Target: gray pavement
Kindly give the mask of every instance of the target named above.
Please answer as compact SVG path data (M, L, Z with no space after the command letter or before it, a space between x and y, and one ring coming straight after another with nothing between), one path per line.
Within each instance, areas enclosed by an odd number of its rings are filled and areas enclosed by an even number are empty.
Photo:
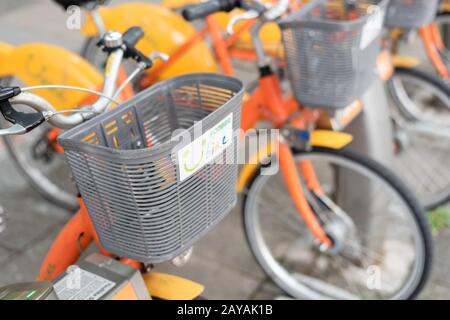
M30 188L13 166L4 149L0 147L0 163L2 179L0 181L0 204L9 209L7 229L0 235L0 286L12 282L32 280L36 274L44 254L48 249L58 230L69 217L68 213L46 202ZM267 278L254 260L246 244L241 225L240 212L236 209L217 227L196 245L191 261L182 268L177 268L167 263L157 266L157 269L185 276L202 283L206 286L205 296L212 299L272 299L282 293ZM82 37L75 31L68 31L65 27L65 14L49 1L21 0L23 1L1 1L0 9L0 41L18 44L30 41L44 41L64 46L76 51L81 47ZM448 248L450 241L450 230L444 230L435 239L436 249L434 268L429 282L419 298L428 299L450 299L450 280L448 273L450 266L450 254Z

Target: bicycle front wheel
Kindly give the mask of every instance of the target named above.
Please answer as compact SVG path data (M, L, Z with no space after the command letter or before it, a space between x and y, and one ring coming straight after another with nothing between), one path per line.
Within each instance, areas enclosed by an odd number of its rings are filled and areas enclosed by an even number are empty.
M285 186L281 173L270 175L256 174L244 193L243 206L243 219L247 240L256 259L267 274L279 287L294 298L321 299L406 299L414 297L424 285L430 267L432 255L431 238L428 225L423 211L415 198L391 172L374 161L348 151L336 151L325 149L316 149L310 152L299 152L295 154L295 162L309 161L313 166L321 186L328 199L338 205L339 210L323 211L311 195L307 197L312 209L324 223L324 228L333 242L333 248L326 251L322 250L310 233L300 216Z
M53 152L50 147L46 146L46 135L48 128L41 127L25 137L25 136L12 137L8 136L3 137L3 141L9 154L15 165L22 175L26 178L33 188L43 196L47 200L63 208L74 212L79 207L76 187L71 178L70 170L65 160L64 155ZM46 148L41 154L37 155L36 150Z
M393 77L387 84L393 102L392 117L395 123L396 151L396 168L399 175L416 194L425 208L431 210L445 203L450 200L450 173L448 169L450 162L448 155L448 147L450 140L450 88L440 79L415 69L397 68Z

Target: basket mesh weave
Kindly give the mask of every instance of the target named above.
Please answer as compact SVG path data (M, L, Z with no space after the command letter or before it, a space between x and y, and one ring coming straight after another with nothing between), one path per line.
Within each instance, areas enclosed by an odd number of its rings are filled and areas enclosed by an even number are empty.
M376 61L380 48L379 39L381 32L387 1L356 1L356 7L344 7L342 1L315 0L279 22L282 33L290 81L296 98L300 103L310 107L325 107L331 109L337 109L345 107L361 97L377 76Z
M389 27L396 27L408 29L414 29L419 28L426 24L432 22L435 17L439 7L440 0L391 0L388 7L385 24Z
M232 164L210 162L185 180L181 179L176 150L180 148L180 140L171 137L176 129L186 129L192 140L194 130L201 122L203 134L231 115L233 131L239 128L243 85L238 80L213 74L193 74L172 79L153 86L117 108L91 120L61 135L59 141L63 147L81 195L87 207L102 245L111 253L144 262L160 262L169 260L186 250L232 209L236 201L237 161ZM237 146L236 137L217 157L236 156Z

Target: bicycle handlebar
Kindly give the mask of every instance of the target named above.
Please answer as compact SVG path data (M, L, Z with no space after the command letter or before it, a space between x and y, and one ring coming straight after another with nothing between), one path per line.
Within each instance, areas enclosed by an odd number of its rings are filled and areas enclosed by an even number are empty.
M2 113L5 119L14 124L11 127L0 130L0 136L22 134L27 133L45 121L47 121L54 126L63 129L68 129L80 124L106 109L111 101L107 97L111 96L115 93L117 78L124 54L123 48L118 48L108 57L110 67L109 76L106 78L103 89L103 94L91 107L91 112L76 113L66 116L57 113L52 104L40 96L32 93L24 92L20 92L20 88L10 97L6 96L0 103ZM12 106L21 105L26 106L37 112L34 113L24 113L16 111ZM3 89L8 90L9 88Z
M130 49L130 47L134 47L138 42L144 35L144 30L140 27L132 27L126 31L123 35L123 41Z
M123 59L130 57L138 62L138 67L126 81L131 81L132 76L136 76L141 71L152 66L154 58L164 59L166 56L159 53L149 58L145 56L133 46L143 35L142 29L138 28L131 28L125 33L123 37L119 36L113 47L106 48L108 53L108 59L106 75L103 88L102 93L99 99L91 105L89 109L79 109L71 115L66 116L61 114L56 111L53 105L38 95L22 91L20 87L8 88L0 88L0 110L6 120L14 125L5 129L0 129L0 136L9 135L23 134L30 131L45 121L47 121L54 126L63 129L68 129L80 124L96 115L105 111L111 102L116 91L118 76ZM16 105L24 105L36 111L35 113L30 113L20 112L12 107Z
M240 6L240 0L211 0L198 4L190 5L183 8L181 13L184 19L188 21L192 21L197 19L204 18L209 15L218 12L222 11L229 12L235 8Z
M289 0L282 0L276 5L271 8L267 8L257 0L210 0L199 4L188 5L182 9L181 13L185 20L190 21L203 18L211 14L218 12L228 12L236 8L241 8L247 11L252 11L256 13L253 15L247 15L252 17L256 15L260 16L264 14L266 20L274 20L280 17L283 13L287 11L289 4Z

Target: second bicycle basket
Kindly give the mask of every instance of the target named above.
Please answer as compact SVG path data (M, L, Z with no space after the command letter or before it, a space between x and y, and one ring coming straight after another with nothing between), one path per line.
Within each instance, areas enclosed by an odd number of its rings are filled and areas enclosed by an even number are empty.
M408 29L415 29L432 22L436 15L439 8L440 0L391 0L388 7L385 23L387 27L396 27Z
M344 1L322 0L315 0L280 21L280 25L288 68L288 74L294 94L299 103L311 107L325 107L330 110L343 108L360 98L369 87L377 75L376 61L380 48L380 37L383 26L387 0L361 0L346 5Z
M237 135L233 134L239 129L243 90L243 84L235 79L219 75L202 73L182 76L157 84L114 109L103 114L62 134L59 139L64 150L80 193L87 207L102 245L111 253L143 262L161 262L170 260L185 251L233 208L236 202L237 166Z

